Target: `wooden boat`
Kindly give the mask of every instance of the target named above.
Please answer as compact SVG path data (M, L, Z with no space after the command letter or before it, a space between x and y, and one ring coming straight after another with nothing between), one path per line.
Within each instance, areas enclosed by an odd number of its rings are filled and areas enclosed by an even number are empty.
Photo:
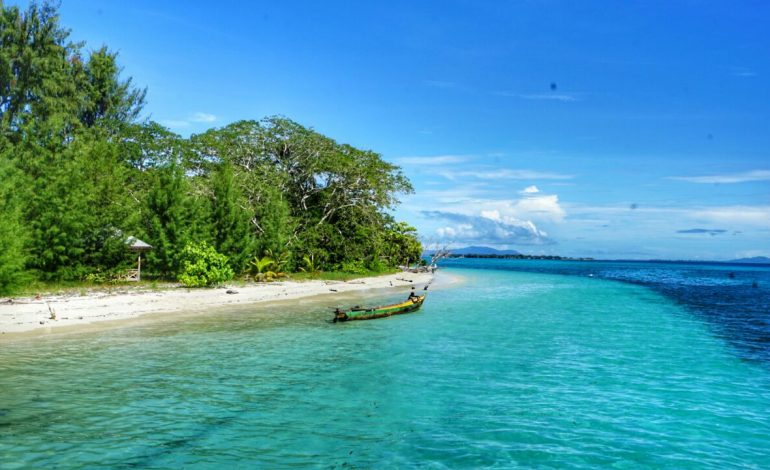
M341 322L355 320L366 320L413 312L419 309L422 305L425 299L426 295L416 295L412 292L405 302L368 308L359 307L355 307L349 310L336 309L335 312L334 322Z

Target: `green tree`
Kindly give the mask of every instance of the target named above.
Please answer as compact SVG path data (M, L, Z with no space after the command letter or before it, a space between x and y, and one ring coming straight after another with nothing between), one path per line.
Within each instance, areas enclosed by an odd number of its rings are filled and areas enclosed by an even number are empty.
M60 26L57 9L49 3L39 5L34 2L24 11L15 6L7 7L3 5L0 20L0 130L5 140L13 144L26 137L42 125L46 130L56 129L59 138L64 137L61 133L72 130L76 124L79 101L77 97L77 78L71 60L75 60L80 45L68 41L69 32Z
M27 181L26 188L30 189L25 206L25 216L31 231L31 246L30 266L46 279L76 279L94 270L108 270L120 268L128 259L121 233L134 227L140 210L138 203L129 197L124 190L126 178L126 168L120 165L115 144L82 134L60 153L48 153L45 159L39 159L27 165Z
M377 232L384 230L384 211L398 203L396 195L412 191L408 181L397 167L386 162L377 153L339 144L329 138L285 118L273 117L258 121L240 121L220 129L212 130L193 138L193 158L188 161L188 171L194 174L207 174L224 164L232 165L254 215L253 219L258 237L258 252L269 249L278 253L290 248L294 253L293 266L301 265L303 256L312 254L324 268L332 268L348 261L379 262L379 257L371 254L372 243L378 239Z
M239 273L245 271L249 261L254 254L257 242L255 236L255 232L251 222L253 209L248 206L235 180L232 166L228 163L224 163L212 174L211 219L210 225L214 246L217 251L228 256L231 265L235 271Z
M87 222L83 237L84 245L84 256L82 261L88 271L96 269L104 271L125 269L133 263L133 255L127 250L125 237L137 232L141 215L141 201L135 198L129 190L130 184L129 178L130 169L122 165L119 144L96 137L90 142L86 141L82 147L73 144L72 151L76 153L73 166L77 167L79 178L73 184L78 187L78 197L83 209L78 215Z
M400 222L390 221L385 227L380 244L382 247L382 255L387 258L388 264L393 265L409 265L418 261L422 256L423 249L421 243L418 238L416 229L405 222Z
M291 215L291 209L285 197L275 186L266 185L261 187L259 198L253 205L254 211L254 222L258 235L256 252L261 253L265 252L278 253L284 253L289 249L293 234L294 221ZM293 261L287 261L289 266L293 265Z
M4 156L0 155L0 219L3 223L0 223L0 294L7 294L24 282L26 278L25 271L26 254L24 245L27 234L22 222L20 206L21 201L16 197L19 193L13 190L20 182L19 176L5 160Z
M383 160L379 154L341 143L283 117L241 121L185 139L154 122L139 120L146 93L122 75L116 54L103 47L85 54L82 44L71 42L69 31L60 25L56 6L32 2L27 8L0 5L0 166L9 177L0 183L2 226L0 233L2 277L18 279L20 262L44 279L76 279L95 270L106 271L123 267L131 256L124 247L125 235L138 235L156 248L148 254L148 271L171 278L180 272L182 249L191 241L208 242L228 257L235 270L244 271L250 258L270 252L284 270L303 266L308 258L317 269L374 269L414 261L420 248L412 227L396 224L387 213L398 203L397 196L413 189L399 168Z
M81 79L79 83L79 94L81 103L79 111L79 119L82 124L88 127L99 126L116 133L122 126L137 120L144 104L146 90L133 87L131 78L120 80L121 69L117 64L117 54L108 51L105 46L91 53L87 62L80 68L81 63L78 59L72 61L77 76Z
M234 188L231 192L239 196L241 209L248 218L251 232L254 237L253 253L259 254L269 251L276 253L284 253L291 241L294 229L291 206L285 192L287 175L263 152L262 135L264 131L256 121L241 121L219 129L211 130L203 134L192 137L192 150L187 161L187 173L201 176L212 175L212 182L214 186L219 183L219 191L223 190L222 179L216 175L227 175L232 171L232 178L227 178Z
M153 169L170 165L176 162L183 162L189 152L189 142L156 122L147 121L125 125L122 130L119 139L122 158L124 164L137 170L140 175Z
M150 190L147 195L145 210L145 232L146 241L155 247L147 254L148 264L148 269L166 277L175 277L179 272L181 265L180 259L182 250L191 240L190 201L187 193L189 184L186 179L182 168L175 163L165 167L159 168L153 173Z
M87 61L82 60L81 45L69 41L69 31L60 26L56 7L49 3L40 4L33 2L25 10L0 4L0 151L22 172L17 189L25 201L22 211L22 222L29 230L29 266L44 278L76 278L93 269L117 268L126 256L120 232L131 227L138 208L127 191L129 180L114 137L119 129L137 119L143 103L144 92L133 88L130 79L121 81L115 55L103 48L90 54Z

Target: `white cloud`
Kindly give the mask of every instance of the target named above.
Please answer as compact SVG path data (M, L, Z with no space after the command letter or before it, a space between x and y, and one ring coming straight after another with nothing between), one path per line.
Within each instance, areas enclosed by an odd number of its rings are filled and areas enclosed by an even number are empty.
M487 180L502 180L506 179L519 180L547 179L552 180L564 180L574 178L574 175L518 169L500 169L498 170L476 171L445 171L438 173L442 176L451 180L468 177Z
M479 195L485 192L483 185L447 185L444 181L435 183L435 189L420 190L417 194L404 197L404 200L409 200L412 206L419 206L426 205L423 209L435 209L437 204L441 206L479 200Z
M217 120L217 117L212 114L198 112L186 119L167 119L160 121L161 124L172 129L183 129L190 126L192 122L213 122Z
M627 203L619 205L592 206L582 205L572 205L568 206L570 215L586 215L593 216L598 214L610 216L615 215L632 215L642 213L667 214L674 216L680 216L686 214L688 210L681 208L642 206L632 210Z
M546 100L566 102L574 102L580 100L576 96L569 94L521 94L523 95L518 95L520 98L530 100Z
M580 96L585 94L583 93L576 94L568 93L522 93L511 91L500 91L493 94L500 96L516 98L528 100L560 101L563 102L573 102L580 101Z
M721 207L704 208L692 211L690 214L694 218L730 224L742 224L766 227L770 227L770 207L766 206L727 206Z
M740 251L736 253L735 258L748 258L757 257L761 256L770 257L770 250L743 250L745 251Z
M417 156L396 158L396 161L401 164L406 165L436 165L453 164L465 162L471 158L469 156L461 155L439 155L435 156Z
M525 195L529 195L539 193L540 191L538 187L534 185L531 185L520 191L519 192L520 194Z
M718 184L716 183L727 184L760 181L770 181L770 170L754 170L740 173L717 175L693 176L679 176L667 177L670 179L703 184Z
M451 226L441 227L436 230L436 234L441 238L448 239L464 239L469 240L478 238L480 234L475 230L471 224L459 224L453 227Z
M501 217L499 211L497 210L482 210L480 213L482 218L483 217L494 221L501 221Z
M440 203L443 211L472 216L477 216L492 221L507 224L517 224L523 220L531 220L537 223L562 223L565 219L568 213L562 206L557 195L549 195L538 194L534 195L528 195L519 199L496 199L473 197L455 197L435 198L436 202Z
M499 214L485 213L480 216L443 211L422 211L423 216L434 219L441 219L455 224L436 229L436 233L439 237L447 240L468 243L501 244L545 245L553 243L545 231L541 230L531 221L514 219L502 220Z
M217 120L216 116L212 114L201 112L196 112L191 116L190 120L194 122L203 122L208 123L213 122Z
M542 196L534 196L528 197L518 200L511 205L511 213L517 216L538 219L545 219L556 222L561 222L567 214L559 203L558 195L544 195Z
M733 206L667 207L642 206L632 211L627 205L595 206L568 205L571 223L596 219L603 219L613 223L620 222L627 225L632 219L635 223L643 221L657 224L662 228L669 229L673 223L721 225L730 230L738 230L748 228L770 228L770 206Z
M216 115L201 112L197 112L188 118L183 120L177 120L171 119L165 120L161 120L160 123L165 126L172 129L179 129L186 128L190 126L192 122L199 123L210 123L216 121L217 119Z
M750 78L758 76L758 75L754 70L744 67L730 67L730 74L735 77L746 78Z

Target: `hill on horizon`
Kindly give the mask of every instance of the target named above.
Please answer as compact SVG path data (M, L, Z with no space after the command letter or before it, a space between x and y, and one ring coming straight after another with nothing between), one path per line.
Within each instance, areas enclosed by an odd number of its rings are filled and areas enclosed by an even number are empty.
M757 257L741 258L729 261L735 263L758 264L770 264L770 258L763 256L755 256Z
M457 255L517 255L522 253L515 250L500 250L492 247L484 246L467 246L469 247L458 248L449 250L452 254Z

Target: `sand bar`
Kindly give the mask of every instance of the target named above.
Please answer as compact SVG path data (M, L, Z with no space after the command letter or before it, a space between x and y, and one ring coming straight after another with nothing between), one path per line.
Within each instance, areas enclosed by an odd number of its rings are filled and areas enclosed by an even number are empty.
M433 275L426 273L398 273L381 276L357 279L349 281L289 281L231 286L207 289L189 289L181 287L153 290L146 288L116 288L110 291L98 291L60 295L46 295L39 298L24 298L0 299L0 334L4 335L70 326L85 325L103 321L126 320L153 313L171 313L294 299L359 291L370 289L415 287L420 290L433 279Z

